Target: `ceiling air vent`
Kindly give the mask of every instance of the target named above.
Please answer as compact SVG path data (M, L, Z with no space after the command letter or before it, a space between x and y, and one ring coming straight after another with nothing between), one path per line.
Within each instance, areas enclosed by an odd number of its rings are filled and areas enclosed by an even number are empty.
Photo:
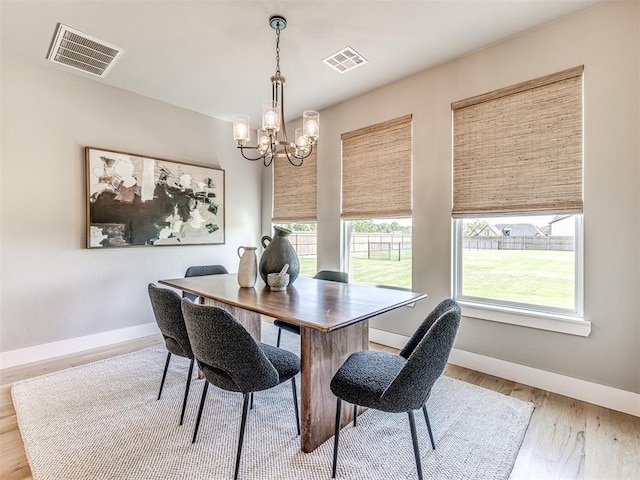
M55 63L63 65L104 78L115 63L124 52L122 49L69 27L62 24L58 25L47 59Z
M345 73L367 63L366 59L349 46L337 52L324 59L323 62L340 73Z

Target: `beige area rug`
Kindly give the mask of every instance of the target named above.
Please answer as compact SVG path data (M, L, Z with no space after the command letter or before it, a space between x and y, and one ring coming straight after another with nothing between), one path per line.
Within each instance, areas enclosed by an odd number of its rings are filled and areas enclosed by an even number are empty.
M13 399L30 466L35 480L162 479L227 479L232 477L241 414L242 396L210 388L197 442L190 443L204 380L193 380L184 425L178 424L188 362L184 359L172 358L161 401L155 401L166 354L165 348L157 347L16 383L12 387ZM425 479L508 479L533 411L532 404L442 376L434 386L428 407L437 449L431 450L423 415L417 410L416 420ZM310 454L300 453L290 387L288 382L278 387L255 395L255 407L249 414L239 477L243 479L327 479L331 478L332 438ZM417 479L407 415L369 411L359 416L358 427L346 426L341 432L338 479ZM284 345L296 351L298 338L283 331ZM262 336L272 344L275 329L265 323Z

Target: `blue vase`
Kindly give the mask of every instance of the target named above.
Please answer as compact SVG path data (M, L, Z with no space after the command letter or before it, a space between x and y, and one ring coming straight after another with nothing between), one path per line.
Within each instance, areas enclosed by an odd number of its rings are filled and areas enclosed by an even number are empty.
M263 236L261 240L261 245L265 248L260 259L259 266L259 271L262 278L265 283L267 282L267 275L270 273L279 273L286 263L290 265L287 272L289 275L289 285L293 284L299 273L300 267L299 260L296 252L287 237L291 234L291 231L274 225L274 237Z

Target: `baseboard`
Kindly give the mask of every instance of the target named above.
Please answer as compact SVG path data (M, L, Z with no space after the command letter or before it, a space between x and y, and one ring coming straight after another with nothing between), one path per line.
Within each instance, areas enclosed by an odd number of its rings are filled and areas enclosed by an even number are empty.
M147 336L153 335L159 333L156 322L131 327L80 337L18 349L0 353L0 367L2 369L44 360L60 356L114 344Z
M449 363L552 392L611 409L640 417L640 394L603 385L498 359L454 348L449 359ZM400 349L405 345L409 337L381 330L370 328L369 341Z

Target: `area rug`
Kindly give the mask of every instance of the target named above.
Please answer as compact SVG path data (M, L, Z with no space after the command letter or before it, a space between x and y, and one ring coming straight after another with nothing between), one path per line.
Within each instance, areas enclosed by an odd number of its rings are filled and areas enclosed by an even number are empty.
M173 356L161 400L155 401L166 353L163 347L152 348L16 383L12 387L12 397L34 480L125 479L130 480L171 479L232 479L243 397L214 388L209 390L197 443L190 443L204 380L193 379L184 426L178 424L188 362ZM532 404L450 378L442 377L435 383L428 405L437 450L431 450L427 430L421 411L415 413L425 479L508 479L533 411ZM239 475L241 479L330 479L333 438L308 455L300 452L289 382L278 387L255 395L255 404L248 417L243 454ZM355 429L351 424L342 429L337 477L344 480L417 478L408 420L406 414L390 414L369 410L362 414ZM295 350L300 339L283 331L284 346ZM265 325L262 338L272 344L276 330L270 325Z

